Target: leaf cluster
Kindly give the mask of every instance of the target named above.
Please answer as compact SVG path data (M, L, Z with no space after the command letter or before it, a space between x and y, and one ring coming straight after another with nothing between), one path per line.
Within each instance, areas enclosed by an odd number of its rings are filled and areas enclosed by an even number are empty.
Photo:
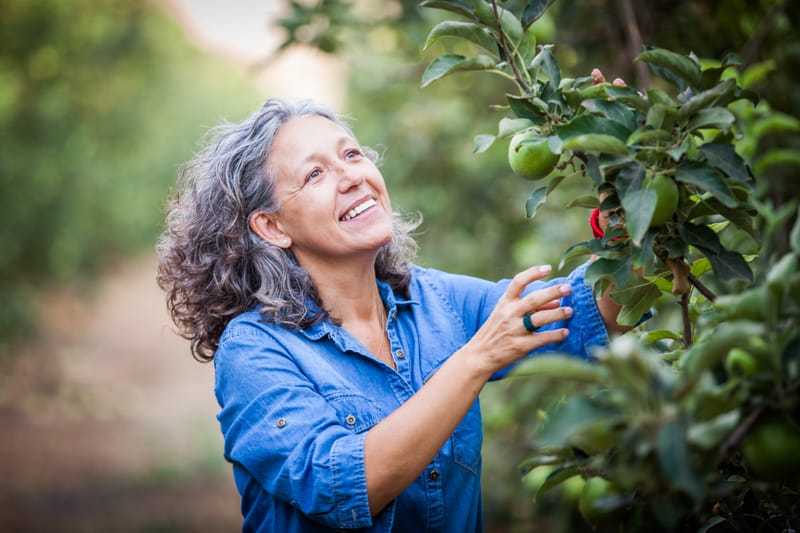
M477 153L522 131L536 131L562 159L556 170L529 197L525 208L531 217L565 179L580 178L587 190L570 204L580 208L598 208L609 215L603 237L574 244L565 251L562 263L587 254L594 258L585 276L599 294L607 292L622 308L619 322L635 326L647 312L666 298L679 302L683 327L628 333L587 363L556 355L537 357L521 364L513 375L540 383L535 400L556 397L543 416L529 421L536 430L530 442L535 452L523 465L524 472L546 464L554 467L538 492L545 492L576 476L609 478L624 496L609 504L625 510L624 529L699 530L748 530L797 524L796 483L800 473L787 467L781 479L760 479L740 451L761 420L779 413L799 435L797 414L800 403L800 274L796 268L800 251L800 224L790 225L797 205L774 206L759 199L759 182L740 150L759 133L756 124L776 123L791 130L795 123L756 111L764 105L748 87L735 54L710 64L693 55L648 46L635 59L647 65L660 84L639 90L620 79L608 82L598 68L584 76L568 77L562 72L551 44L533 43L531 29L550 3L539 0L522 4L475 0L426 0L420 5L454 14L456 19L439 22L429 33L426 49L443 38L466 42L465 53L435 56L422 76L422 87L460 72L484 72L498 76L509 89L503 102L491 104L501 113L496 134L480 134L474 139ZM733 362L744 350L755 362L746 376ZM790 235L788 251L767 238L781 233Z

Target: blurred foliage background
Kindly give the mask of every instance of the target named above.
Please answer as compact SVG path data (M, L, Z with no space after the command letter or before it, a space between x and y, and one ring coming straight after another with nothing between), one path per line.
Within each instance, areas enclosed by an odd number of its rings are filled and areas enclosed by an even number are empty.
M6 0L0 20L0 289L0 340L30 333L36 321L30 298L50 284L94 275L107 262L151 247L160 226L165 198L180 163L189 157L205 130L224 116L240 115L259 101L245 78L189 45L180 27L161 10L143 1L102 2L98 0L52 1Z
M164 202L180 164L188 159L207 129L221 119L239 120L269 95L252 83L258 69L240 70L190 44L181 26L158 3L141 0L72 0L4 0L0 28L0 296L0 359L13 358L14 348L37 334L37 299L59 285L79 283L90 294L94 278L109 265L151 251L162 222ZM473 136L495 132L500 114L492 105L504 103L503 85L479 76L451 77L420 90L419 80L432 55L422 51L427 33L438 21L436 12L418 8L415 0L281 0L283 16L269 24L284 40L276 55L299 48L315 48L341 59L347 70L347 97L343 107L361 141L383 153L383 171L398 210L422 214L420 263L429 266L491 278L507 277L531 263L557 263L566 246L588 236L587 210L564 208L576 191L579 175L562 184L556 197L531 220L525 218L524 203L534 186L512 175L507 165L505 144L498 143L483 154L473 154ZM754 87L764 99L763 113L800 117L800 4L786 0L686 0L637 3L627 0L579 0L555 3L534 26L539 43L556 43L555 53L567 75L586 75L596 66L610 79L620 77L646 87L649 73L635 69L631 60L646 43L715 60L732 51L760 72ZM485 444L485 515L489 531L527 531L533 505L517 474L517 464L525 455L524 430L513 423L514 409L525 408L523 395L512 382L489 385L483 395L487 432ZM754 165L764 153L778 154L758 167L772 183L770 191L779 204L794 201L800 140L795 127L760 130L757 141L743 147Z

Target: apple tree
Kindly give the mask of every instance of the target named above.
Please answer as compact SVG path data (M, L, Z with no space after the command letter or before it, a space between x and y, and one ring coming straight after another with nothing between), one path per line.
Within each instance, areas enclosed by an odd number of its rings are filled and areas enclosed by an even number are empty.
M756 127L765 116L757 95L747 88L746 74L735 54L716 61L647 45L634 61L648 66L655 79L651 87L635 87L618 78L608 81L600 68L584 73L566 73L558 63L555 44L536 42L532 28L553 1L507 2L475 0L424 0L420 5L446 14L429 32L425 49L443 40L451 46L432 60L422 76L422 87L459 72L491 74L509 89L504 101L489 103L499 112L496 132L475 132L474 147L479 154L500 143L508 152L510 172L536 182L525 207L531 218L565 180L580 182L583 190L567 207L591 210L595 236L565 249L562 262L593 258L585 276L598 295L607 292L621 307L620 322L635 328L596 354L596 361L584 362L557 355L534 357L515 368L514 377L537 384L523 422L531 427L530 456L521 467L539 496L567 483L578 484L576 509L593 527L612 530L789 531L800 526L800 327L800 269L800 231L795 204L777 205L769 200L769 177L754 173L744 148L764 130ZM657 317L641 323L653 308Z

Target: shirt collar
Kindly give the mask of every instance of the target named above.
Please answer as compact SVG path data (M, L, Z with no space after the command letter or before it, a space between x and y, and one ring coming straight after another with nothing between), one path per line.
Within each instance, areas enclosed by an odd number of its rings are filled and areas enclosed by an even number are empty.
M381 280L377 280L377 284L380 295L388 312L389 318L396 314L398 306L404 306L420 304L418 300L404 297L396 295L389 284ZM340 327L332 323L328 317L326 319L300 331L303 335L312 340L318 340L326 336L336 339L339 338L339 333ZM311 311L317 310L317 304L307 298L307 305Z

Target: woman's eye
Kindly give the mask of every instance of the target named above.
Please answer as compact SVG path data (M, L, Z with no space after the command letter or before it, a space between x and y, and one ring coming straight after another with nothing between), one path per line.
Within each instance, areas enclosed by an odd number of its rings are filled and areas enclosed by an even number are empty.
M321 173L320 169L314 169L308 174L306 178L306 182L307 182L316 178L320 176L322 174Z
M363 155L362 151L358 149L351 149L346 152L345 156L347 159L351 159L355 157L359 157Z

